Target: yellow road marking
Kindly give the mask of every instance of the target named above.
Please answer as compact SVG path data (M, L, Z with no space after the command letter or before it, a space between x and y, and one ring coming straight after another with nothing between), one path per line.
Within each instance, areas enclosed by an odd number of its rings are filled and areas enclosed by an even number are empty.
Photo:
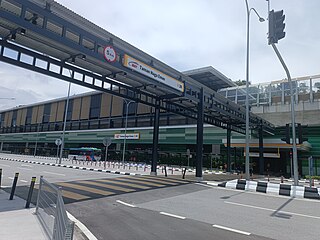
M102 190L89 187L79 185L71 183L59 183L60 186L63 186L72 188L85 191L95 193L106 196L109 195L115 194L114 192L106 191Z
M112 189L112 190L116 190L124 192L132 192L136 190L133 189L125 188L105 183L100 183L88 181L79 181L76 183L81 183L95 186L99 186Z
M123 181L127 181L131 182L144 184L148 186L161 187L166 186L162 184L151 183L149 182L145 182L147 181L143 179L137 180L139 179L127 178L120 178L117 180Z
M135 179L144 181L148 181L162 184L171 185L178 185L179 183L168 182L160 179L159 180L156 178L149 178L137 177L133 179Z
M138 176L141 178L146 178L157 179L161 179L163 181L167 181L177 183L189 183L189 182L181 180L169 179L170 178L157 177L159 178L151 176L147 176L143 175L145 176Z
M91 197L83 195L76 193L64 190L62 190L62 194L64 198L65 197L70 199L81 200L88 199Z
M113 183L118 185L127 186L133 187L134 188L143 189L147 190L145 189L150 189L150 187L138 185L137 184L129 183L120 182L115 180L103 179L101 180L97 180L95 181L104 182L108 182Z
M61 194L62 192L63 197L65 197L70 199L81 200L88 199L91 197L80 194L65 190L62 189ZM35 187L33 188L39 189L39 185L35 185ZM47 191L43 189L43 188L41 189L45 191ZM50 191L48 192L52 192L52 193L54 192Z

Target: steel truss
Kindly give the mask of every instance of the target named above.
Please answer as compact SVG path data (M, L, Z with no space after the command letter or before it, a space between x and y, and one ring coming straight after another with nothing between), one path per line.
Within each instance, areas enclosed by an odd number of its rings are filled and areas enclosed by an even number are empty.
M198 119L198 110L199 96L202 86L196 83L191 79L159 62L159 61L144 53L139 57L140 51L109 33L104 35L100 32L96 35L53 13L59 10L59 6L54 5L54 10L48 2L39 0L33 2L24 0L0 0L0 4L5 3L5 8L0 8L1 18L6 22L0 24L2 28L8 30L7 36L2 35L0 60L7 63L50 76L124 98L130 99L137 102L195 119ZM227 129L227 127L236 132L245 134L245 109L227 99L210 89L203 88L203 109L204 113L203 122ZM185 90L182 94L159 83L155 83L146 77L125 68L122 64L121 58L128 52L133 56L146 62L172 77L181 80L185 86ZM107 70L103 69L106 64L100 51L107 44L111 44L117 48L120 60L108 65ZM256 130L262 126L263 132L274 133L274 125L251 113L250 118L251 129ZM22 45L14 44L7 41L10 35L23 33L27 36L20 36ZM87 63L79 61L72 64L65 60L82 54L87 58ZM40 45L48 47L49 53L43 54L43 49L32 50L38 40ZM23 60L26 56L31 59L28 63ZM10 49L16 54L5 54ZM60 57L62 53L67 54L64 60ZM97 62L103 62L104 66L98 66ZM11 7L14 14L6 9ZM70 37L73 33L77 37ZM54 52L60 52L59 56ZM57 28L61 30L54 32ZM130 84L136 82L137 84Z

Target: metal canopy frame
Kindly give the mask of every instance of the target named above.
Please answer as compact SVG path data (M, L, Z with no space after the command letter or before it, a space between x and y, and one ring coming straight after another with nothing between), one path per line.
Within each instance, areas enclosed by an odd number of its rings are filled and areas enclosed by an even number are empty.
M201 87L204 91L204 122L226 129L228 124L231 130L245 134L245 109L227 99L218 93L164 64L113 35L77 15L54 1L36 0L31 1L21 0L0 0L1 8L0 26L1 48L0 60L7 63L70 82L139 102L156 108L158 101L161 109L195 119L198 117L197 109ZM181 92L128 69L122 65L122 59L125 53L184 83L185 91ZM251 113L250 122L251 129L255 130L262 126L264 132L274 133L274 125ZM110 63L105 60L101 51L105 45L112 45L117 50L117 61ZM13 31L15 35L15 43L9 41ZM75 56L84 56L84 59L73 57ZM29 62L25 62L24 58L29 58Z

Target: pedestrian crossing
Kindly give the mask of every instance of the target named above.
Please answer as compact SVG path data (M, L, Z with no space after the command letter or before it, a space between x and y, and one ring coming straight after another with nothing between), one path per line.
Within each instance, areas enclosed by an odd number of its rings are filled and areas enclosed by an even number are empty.
M99 198L140 191L144 191L153 189L169 187L177 186L190 183L189 181L180 180L176 179L172 179L149 176L124 176L126 177L109 178L105 179L83 180L68 182L60 182L54 184L61 190L63 198L65 203L69 203Z

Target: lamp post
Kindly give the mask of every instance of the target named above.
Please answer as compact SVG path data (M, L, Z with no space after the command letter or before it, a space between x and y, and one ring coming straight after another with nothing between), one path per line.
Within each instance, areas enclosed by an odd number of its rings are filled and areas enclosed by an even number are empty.
M70 93L71 86L71 82L69 82L68 93L67 97L65 110L64 115L63 131L62 136L62 142L60 150L59 163L60 165L62 160L62 155L64 147L65 135L66 123L67 119L67 115L69 103ZM70 75L72 76L71 72L70 70Z
M126 99L124 99L124 100L126 104L126 114L125 125L124 144L123 149L122 162L124 166L125 153L126 145L126 140L127 136L126 138L127 126L128 110L130 104L136 102L132 100L130 101L129 101Z
M258 17L260 22L266 21L264 20L253 7L249 9L248 1L246 0L245 0L247 13L247 29L246 50L246 99L245 103L246 109L246 121L245 128L246 132L245 141L245 166L246 180L250 180L249 165L249 130L250 132L249 125L249 75L249 39L250 19L250 13L252 9L255 12Z

